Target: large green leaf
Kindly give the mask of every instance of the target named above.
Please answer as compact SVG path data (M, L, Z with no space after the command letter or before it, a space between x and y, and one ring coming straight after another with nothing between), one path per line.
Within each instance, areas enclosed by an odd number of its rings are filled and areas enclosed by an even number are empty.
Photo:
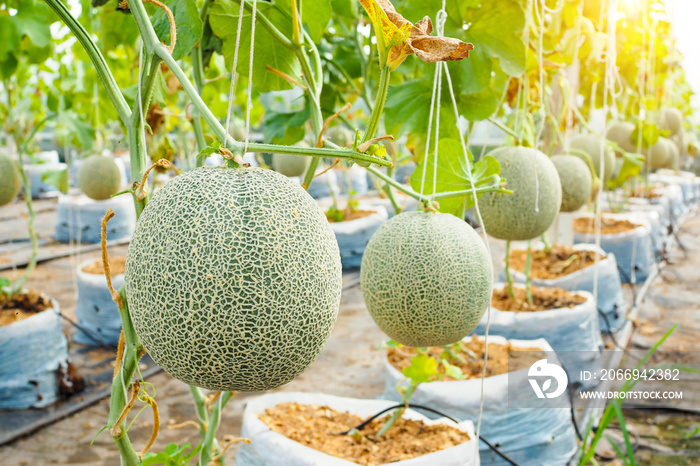
M19 47L20 37L21 37L17 30L17 26L11 17L0 14L0 60L5 60L7 56L16 52Z
M17 26L17 30L20 35L27 35L35 46L42 48L48 46L51 41L51 35L50 26L55 18L51 11L45 3L37 0L23 0L19 8L17 13L13 18Z
M461 142L453 139L441 139L438 144L438 151L437 164L433 153L425 161L419 164L410 178L410 185L416 191L428 196L439 193L466 190L471 189L470 177ZM496 159L490 156L486 156L476 164L471 164L473 178L476 186L489 181L493 175L500 174L500 167ZM448 198L440 200L439 211L462 217L465 209L474 205L473 196L465 196ZM467 152L470 162L473 160L471 153ZM438 174L433 184L434 173ZM425 178L422 177L425 170Z
M253 73L254 88L261 92L291 89L294 85L266 70L266 65L282 72L295 77L300 75L300 66L293 52L282 45L267 31L258 19L256 23L256 30ZM209 19L213 32L222 39L223 45L222 49L228 68L232 67L235 48L239 8L238 4L225 0L215 0L210 9ZM247 12L243 17L237 72L247 76L249 65L250 35L251 17ZM258 8L282 34L288 37L292 37L292 23L288 16L270 4L258 4Z
M171 10L175 18L177 38L175 47L172 54L173 58L177 60L186 56L202 37L203 26L195 0L166 0L165 3ZM170 24L166 15L162 9L158 8L152 18L154 28L160 40L166 44L170 44Z
M305 110L294 112L282 113L271 111L265 112L263 133L265 141L270 143L291 145L303 139L305 132L304 126L310 115L308 108L303 109Z

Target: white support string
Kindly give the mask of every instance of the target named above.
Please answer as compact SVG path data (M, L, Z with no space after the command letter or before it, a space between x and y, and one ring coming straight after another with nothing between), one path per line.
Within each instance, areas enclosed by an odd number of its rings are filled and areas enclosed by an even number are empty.
M424 192L424 186L426 174L427 163L429 152L430 141L432 130L434 112L435 102L437 91L437 85L439 78L439 67L436 66L435 70L429 115L429 118L427 134L425 150L423 162L420 190L420 200L425 201Z
M248 85L247 94L245 138L245 146L244 153L247 152L248 148L250 133L250 115L252 103L252 93L253 81L252 81L254 57L255 28L256 22L257 4L257 0L253 0L252 9L251 32L251 40L249 60Z
M241 0L240 5L235 47L234 54L234 58L232 67L230 88L229 93L229 100L227 110L225 130L226 128L226 134L224 138L224 148L227 148L228 139L232 109L234 100L234 91L235 77L238 59L243 15L245 2ZM252 46L252 40L251 42L251 48Z

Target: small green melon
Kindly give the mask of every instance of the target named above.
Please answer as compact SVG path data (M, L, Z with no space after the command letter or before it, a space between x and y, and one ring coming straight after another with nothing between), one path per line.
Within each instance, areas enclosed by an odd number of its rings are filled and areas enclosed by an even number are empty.
M580 158L569 155L556 155L550 159L555 166L559 175L562 189L562 193L561 212L574 212L583 206L591 197L593 180L589 169L586 165Z
M325 138L331 141L341 147L351 147L354 141L354 133L349 129L343 125L339 124L328 129L324 134Z
M585 152L589 155L595 169L596 174L600 178L600 170L601 152L604 148L604 178L606 181L612 178L615 167L615 155L606 145L603 149L604 141L592 134L580 134L575 136L572 140L570 148ZM584 155L574 152L571 154L580 158L589 166L588 162Z
M0 153L0 206L6 205L14 200L17 196L21 188L21 177L18 169L16 163L9 154Z
M476 327L490 303L492 280L492 266L484 242L465 221L449 214L414 211L399 214L380 227L371 238L364 252L361 267L361 288L367 308L377 325L389 336L401 344L417 347L446 345L460 340Z
M611 123L608 127L606 134L606 138L611 141L616 143L621 149L632 154L636 152L636 143L632 139L632 135L636 126L633 123L618 121ZM623 155L616 151L616 155L621 156Z
M291 177L302 176L305 174L310 162L311 157L289 154L272 154L272 168L276 171L286 176Z
M271 170L251 168L202 167L179 175L154 194L139 219L127 253L125 283L130 315L139 338L155 362L167 372L183 382L213 390L254 391L273 389L293 380L314 360L329 337L338 313L342 283L342 271L338 244L322 210L299 184Z
M119 191L122 179L122 173L112 156L94 155L85 159L80 166L78 170L77 181L78 186L87 197L96 200L106 200Z
M670 146L672 143L663 137L659 137L658 141L652 146L644 150L652 168L665 168L671 161L672 155Z
M673 135L677 134L683 129L683 115L677 108L665 106L660 109L659 122L660 122L659 127L663 130L668 130Z
M555 166L547 156L538 150L522 147L502 147L487 154L498 160L501 170L501 176L507 180L506 188L514 192L510 194L485 193L479 201L480 210L486 232L496 238L506 240L528 240L539 236L547 230L554 221L560 209L562 198L561 183Z

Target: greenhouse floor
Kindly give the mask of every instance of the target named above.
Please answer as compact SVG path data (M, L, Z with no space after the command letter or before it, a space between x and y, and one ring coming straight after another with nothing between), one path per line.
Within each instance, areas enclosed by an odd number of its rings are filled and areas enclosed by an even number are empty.
M322 391L329 394L362 398L376 398L383 390L383 353L375 347L387 338L374 323L366 311L358 284L358 275L346 274L341 310L331 338L319 357L304 374L280 390L285 391ZM700 351L700 230L700 216L695 216L684 225L679 237L688 249L687 255L674 245L670 254L670 263L654 282L641 309L630 345L631 349L647 350L675 323L681 324L662 347L666 354L679 354L688 351ZM102 432L90 446L93 436L104 426L108 413L108 399L105 398L80 411L22 438L0 447L0 456L3 465L83 464L88 465L119 465L118 453L108 433ZM700 424L700 377L684 382L684 399L672 410L655 407L626 409L627 427L636 438L638 464L670 465L699 464L700 438L691 435ZM169 443L199 442L198 430L192 423L173 430L171 426L196 419L187 386L161 372L148 378L156 390L162 420L160 433L152 451L160 451ZM99 252L94 250L79 256L69 255L40 263L28 284L30 288L38 288L60 301L63 312L69 317L74 317L75 295L74 269L81 260L99 257ZM225 409L220 434L239 435L245 402L257 394L236 394ZM140 449L150 435L152 424L151 411L144 410L129 432L135 448ZM50 231L51 201L43 201L46 207L38 217L40 231ZM599 452L604 456L615 457L611 446L601 445ZM110 254L125 254L126 245L110 247ZM233 464L236 452L235 445L226 452L228 463ZM614 440L622 437L613 425L606 433ZM0 248L0 265L9 263ZM54 251L65 251L65 246L55 246ZM12 275L12 270L4 270L1 275ZM72 328L67 324L64 331L72 334ZM501 249L494 244L494 255Z

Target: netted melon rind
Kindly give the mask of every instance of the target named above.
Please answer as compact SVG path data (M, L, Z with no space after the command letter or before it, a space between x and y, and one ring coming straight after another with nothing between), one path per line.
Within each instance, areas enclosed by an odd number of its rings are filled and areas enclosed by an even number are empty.
M557 170L548 157L538 150L522 147L502 147L487 154L497 159L501 168L501 176L507 180L506 188L513 191L513 194L505 194L485 193L479 201L479 206L486 232L496 238L506 240L526 240L538 237L548 229L554 221L561 205L561 186ZM538 184L534 183L537 175Z
M122 173L112 156L94 155L85 159L80 166L78 171L77 182L78 186L85 195L94 200L104 200L108 199L114 194L118 192L121 184Z
M21 178L16 163L9 154L0 153L0 206L6 205L14 200L17 196L21 188Z
M559 175L562 191L561 212L573 212L579 209L590 199L592 192L592 177L589 169L583 161L577 157L569 155L556 155L550 159L555 166Z
M603 148L604 140L593 134L580 134L573 137L570 145L571 149L582 151L588 154L591 160L597 176L601 178L601 150L603 149L604 161L603 165L604 173L604 178L606 181L612 179L615 169L615 154L607 146ZM582 159L590 169L589 163L582 155L572 151L572 154Z
M367 308L377 325L394 340L407 346L441 346L459 341L476 327L490 302L492 279L492 265L483 241L467 223L449 214L420 212L416 211L398 214L377 230L365 249L361 267L361 288Z
M214 390L253 391L273 389L293 380L315 359L331 333L339 307L342 279L339 249L333 233L322 211L299 185L272 170L204 167L180 175L156 192L139 219L127 255L125 282L130 313L139 338L153 359L168 373L186 383Z

